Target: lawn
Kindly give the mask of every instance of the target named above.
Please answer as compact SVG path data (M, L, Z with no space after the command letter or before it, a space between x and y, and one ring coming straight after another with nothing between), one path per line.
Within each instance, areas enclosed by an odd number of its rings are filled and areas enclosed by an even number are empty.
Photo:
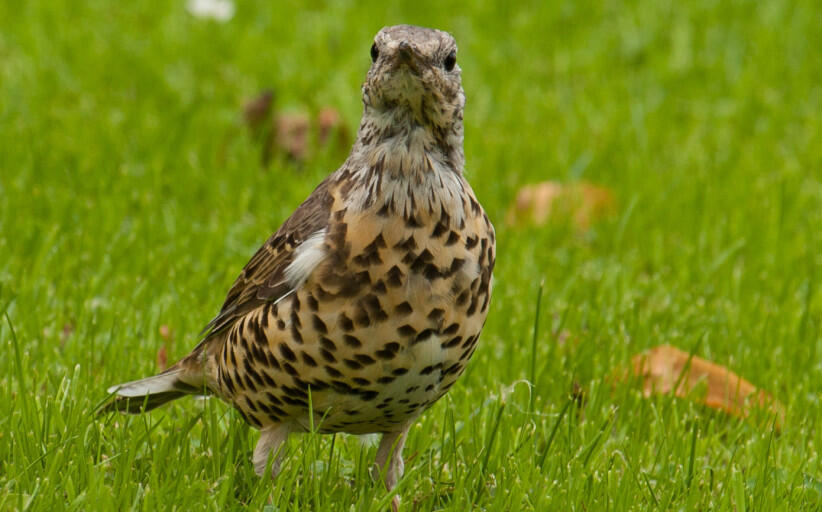
M384 510L391 497L367 476L376 448L371 441L344 435L291 437L281 477L273 483L256 478L249 457L257 436L229 406L215 400L183 399L144 416L94 415L108 385L155 373L162 346L172 361L188 353L244 263L321 179L343 161L346 151L319 148L298 164L279 154L262 167L259 142L243 125L242 106L263 90L272 89L278 111L312 113L332 105L352 134L361 116L360 86L369 65L371 39L381 26L403 22L445 28L457 38L466 97L466 174L497 228L498 256L490 314L477 351L462 380L411 429L405 451L406 475L399 488L405 510L820 510L822 498L822 5L815 1L539 2L529 7L423 1L401 8L382 2L241 2L228 23L195 18L181 2L30 1L0 3L0 347L0 510ZM786 414L780 428L761 415L743 420L668 394L644 398L639 383L614 378L635 353L666 343L731 368L784 403ZM559 221L540 226L508 226L504 217L520 186L546 180L599 183L615 195L614 213L583 230Z

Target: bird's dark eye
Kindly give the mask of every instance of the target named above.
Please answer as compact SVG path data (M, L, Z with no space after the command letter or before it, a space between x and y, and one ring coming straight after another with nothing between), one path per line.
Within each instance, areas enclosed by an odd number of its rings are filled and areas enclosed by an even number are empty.
M371 48L370 51L372 62L376 61L379 55L379 51L377 47L376 43L374 43Z
M456 51L451 51L445 59L443 63L444 69L449 72L453 70L456 63Z

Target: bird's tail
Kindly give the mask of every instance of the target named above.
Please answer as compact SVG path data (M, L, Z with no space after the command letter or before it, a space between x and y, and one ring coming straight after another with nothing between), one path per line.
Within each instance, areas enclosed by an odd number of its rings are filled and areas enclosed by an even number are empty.
M132 414L136 414L148 411L168 402L189 394L196 395L204 395L210 393L206 383L205 374L203 370L204 362L198 350L194 352L165 371L157 375L113 386L106 390L115 397L100 408L100 412L120 411Z

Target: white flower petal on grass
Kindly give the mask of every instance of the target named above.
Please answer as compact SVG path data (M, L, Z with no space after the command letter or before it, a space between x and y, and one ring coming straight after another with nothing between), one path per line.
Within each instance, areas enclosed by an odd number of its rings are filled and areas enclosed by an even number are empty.
M208 18L223 22L230 20L233 16L235 11L234 3L230 0L189 0L187 4L187 9L192 16L199 18Z

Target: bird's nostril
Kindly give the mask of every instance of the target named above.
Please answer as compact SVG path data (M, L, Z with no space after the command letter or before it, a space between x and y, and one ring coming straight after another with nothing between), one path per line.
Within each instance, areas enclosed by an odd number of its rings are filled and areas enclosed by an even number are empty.
M405 60L409 60L412 55L412 46L406 41L404 41L399 44L398 49L398 53L401 58Z

